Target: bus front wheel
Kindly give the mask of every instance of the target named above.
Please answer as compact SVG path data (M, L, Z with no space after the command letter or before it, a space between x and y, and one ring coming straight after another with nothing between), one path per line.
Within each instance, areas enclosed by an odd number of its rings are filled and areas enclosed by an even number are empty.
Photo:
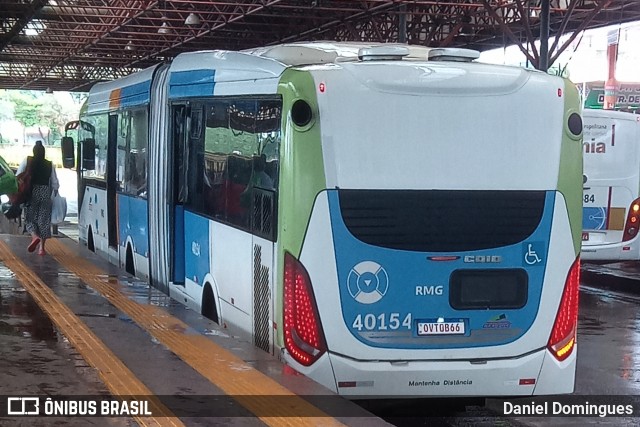
M95 249L93 236L93 232L91 228L92 227L89 227L88 232L87 244L88 250L95 253Z
M135 276L135 270L134 265L133 252L131 246L132 245L127 245L125 268L126 272L130 274Z

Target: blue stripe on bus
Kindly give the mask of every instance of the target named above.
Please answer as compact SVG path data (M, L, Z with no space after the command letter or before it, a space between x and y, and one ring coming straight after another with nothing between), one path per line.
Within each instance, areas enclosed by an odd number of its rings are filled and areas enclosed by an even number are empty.
M210 268L209 231L209 220L186 210L184 213L184 224L189 224L184 229L184 233L185 273L185 277L195 282L197 285L202 286L204 279Z
M148 104L150 101L150 95L151 81L147 80L133 85L124 87L120 89L119 107L121 108L138 106Z
M129 237L131 238L134 252L148 258L149 243L148 238L148 204L146 199L134 197L123 194L118 194L118 208L119 242L120 246L124 247Z
M539 309L548 255L548 248L555 202L555 191L546 192L544 211L540 223L534 232L524 241L504 247L477 251L437 253L406 251L375 246L361 242L352 235L343 222L337 190L329 190L328 195L342 313L345 325L356 339L370 346L384 348L427 349L477 347L505 344L517 340L533 325ZM528 294L526 305L520 309L456 310L449 305L449 284L452 270L524 269L528 276ZM466 333L462 336L417 336L416 320L435 321L441 318L447 320L456 319L465 321ZM475 265L463 262L465 255L492 257L499 257L500 263ZM428 261L428 257L448 255L459 257L454 260L443 262ZM366 282L367 289L361 290L361 282Z
M206 96L212 96L215 84L215 70L207 69L209 70L200 70L171 72L169 80L169 99L189 97Z

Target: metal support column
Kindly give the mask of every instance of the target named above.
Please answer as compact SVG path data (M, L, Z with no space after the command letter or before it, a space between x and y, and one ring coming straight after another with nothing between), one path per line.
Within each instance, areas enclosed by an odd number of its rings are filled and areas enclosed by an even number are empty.
M550 65L549 62L549 44L550 22L550 0L542 0L541 3L540 28L540 56L538 69L542 71L547 71Z
M399 13L398 36L398 43L407 43L407 25L406 8L406 4L402 4L399 8Z

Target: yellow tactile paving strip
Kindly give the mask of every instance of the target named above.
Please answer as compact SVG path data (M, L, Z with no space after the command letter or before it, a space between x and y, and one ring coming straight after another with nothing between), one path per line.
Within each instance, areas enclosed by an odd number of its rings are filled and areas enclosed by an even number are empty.
M57 239L52 239L47 242L47 250L59 263L109 300L116 308L125 313L191 367L214 384L228 395L235 397L242 406L255 414L268 414L273 408L268 407L270 399L256 399L251 396L288 396L286 408L279 408L278 412L281 416L268 417L258 416L262 421L271 426L339 426L344 425L249 365L242 360L203 336L183 333L189 328L186 324L170 315L159 307L143 305L131 300L120 292L117 280L106 275L104 271L78 256Z
M20 260L16 257L5 243L0 240L0 259L9 269L13 271L17 278L43 311L47 314L73 346L91 366L95 368L106 385L114 396L152 396L153 394L110 350L54 293L43 281ZM149 398L151 412L158 415L153 417L132 417L142 426L184 426L184 424L159 402Z

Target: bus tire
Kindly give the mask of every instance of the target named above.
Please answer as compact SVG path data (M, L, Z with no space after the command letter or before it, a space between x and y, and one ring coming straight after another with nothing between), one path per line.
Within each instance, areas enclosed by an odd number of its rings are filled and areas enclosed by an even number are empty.
M95 253L95 248L93 236L93 232L91 227L89 227L87 240L87 244L88 250Z
M219 324L219 320L215 301L213 292L211 287L208 283L204 286L201 308L201 314L211 320Z
M126 255L125 268L126 272L134 276L135 276L135 271L133 253L131 246L132 245L127 245Z

